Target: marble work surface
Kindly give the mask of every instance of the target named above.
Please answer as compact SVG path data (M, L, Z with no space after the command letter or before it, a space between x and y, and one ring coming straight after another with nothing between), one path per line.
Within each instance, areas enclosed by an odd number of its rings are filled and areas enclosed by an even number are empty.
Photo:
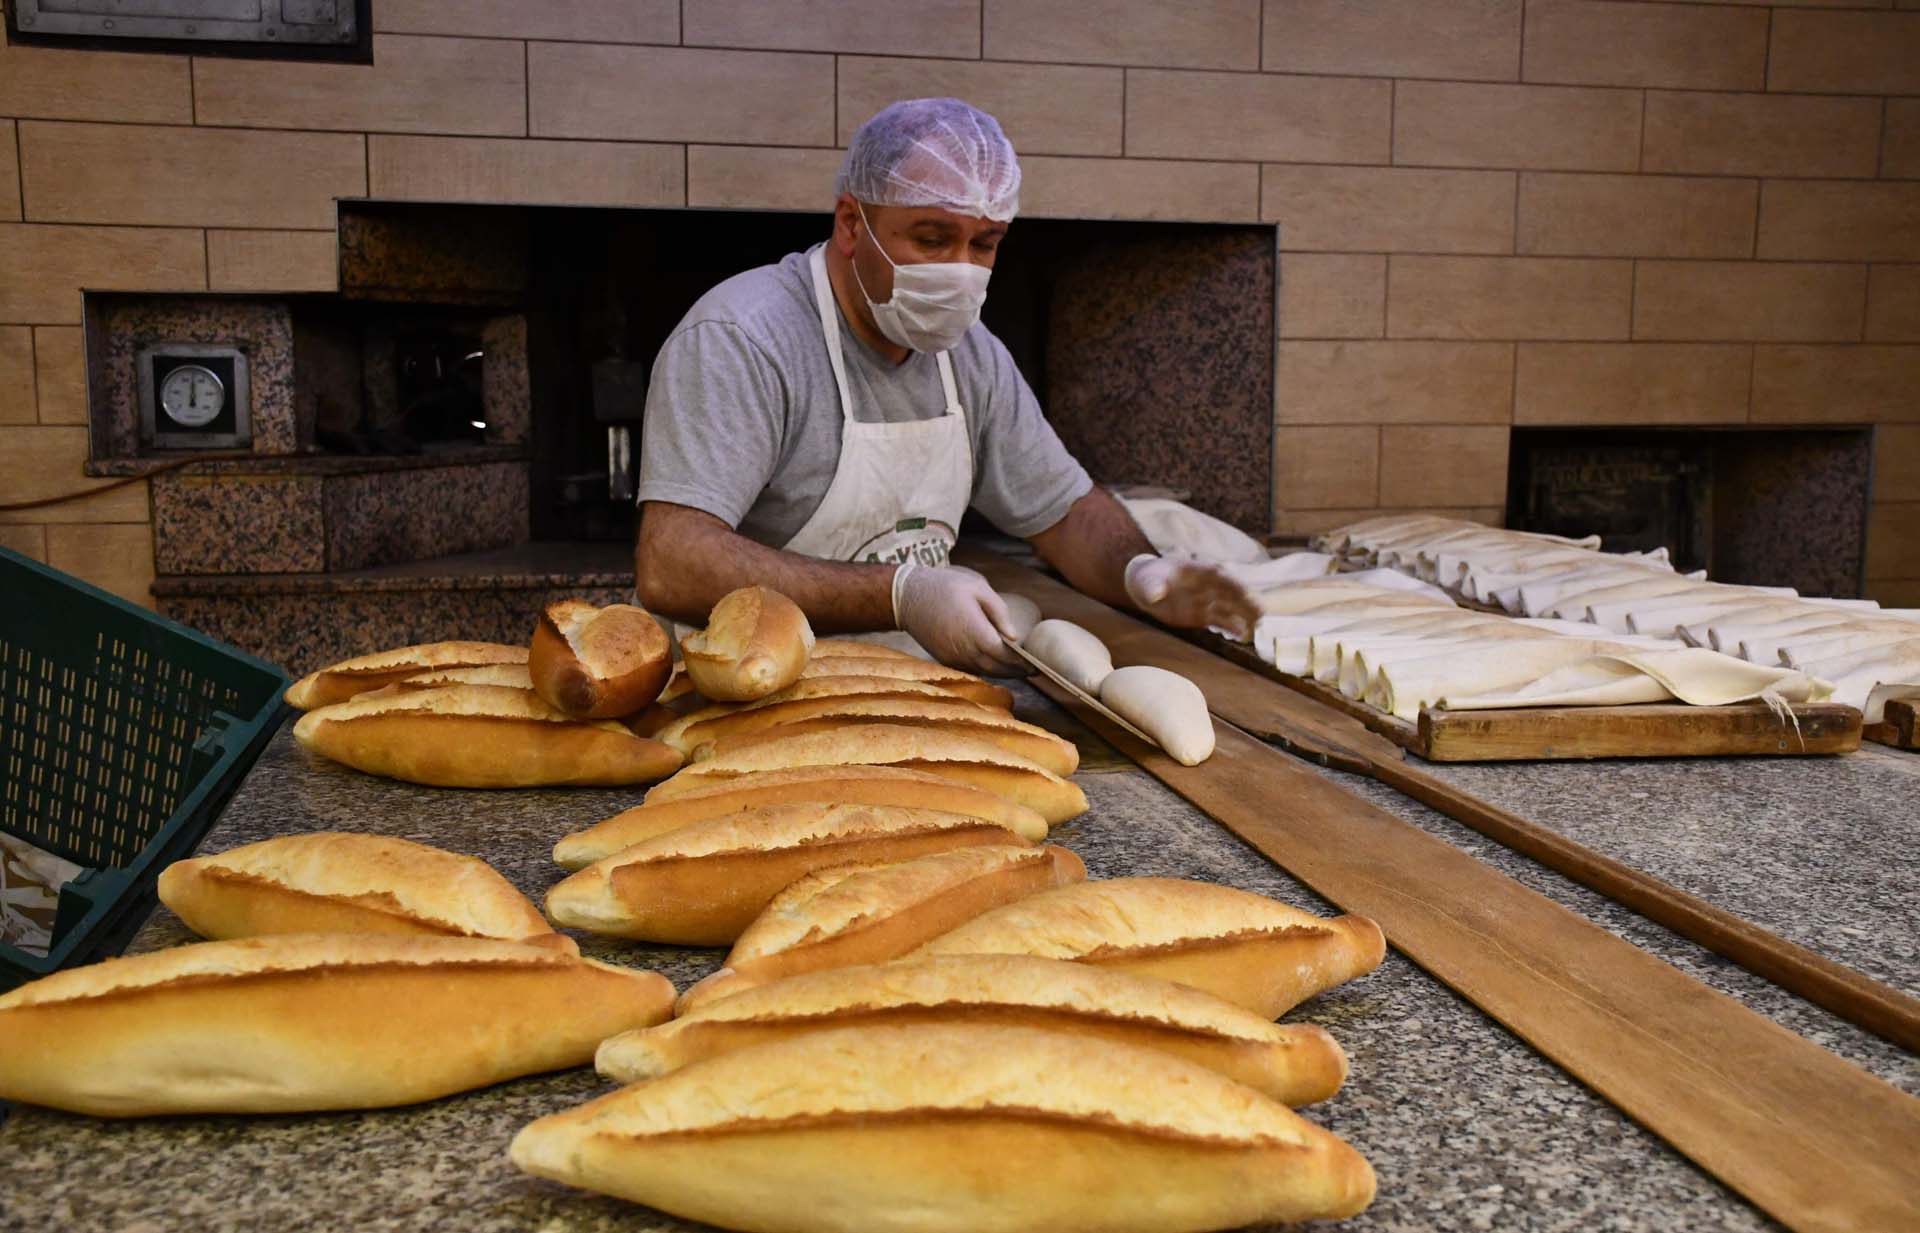
M505 1157L508 1140L523 1123L607 1090L588 1070L523 1080L403 1110L303 1117L166 1119L118 1124L24 1108L0 1126L0 1230L450 1229L590 1233L693 1228L659 1213L519 1175ZM1381 1187L1372 1209L1341 1227L1357 1231L1760 1230L1777 1226L1394 952L1377 972L1298 1007L1288 1018L1324 1024L1350 1053L1353 1075L1339 1096L1304 1113L1350 1141L1375 1164ZM207 852L302 829L356 829L392 834L482 856L536 899L559 877L547 854L557 836L632 804L638 791L450 792L384 782L308 758L282 731L202 847ZM1056 830L1054 838L1081 854L1093 875L1154 874L1207 879L1251 889L1324 913L1332 907L1022 686L1019 713L1076 738L1086 757L1079 777L1093 809ZM1369 784L1347 779L1347 786L1477 854L1533 887L1909 1091L1920 1091L1916 1060L1409 801ZM1760 833L1771 814L1748 809L1747 843L1702 851L1729 879L1804 880L1780 912L1832 910L1880 868L1866 844L1826 874L1791 862L1797 835ZM1611 764L1608 794L1564 789L1562 822L1588 804L1594 825L1612 823L1624 842L1683 810L1640 764ZM682 987L714 967L720 953L582 938L588 956L660 970ZM190 940L178 922L160 910L133 944L140 951ZM1663 839L1676 860L1701 833L1682 825ZM1510 768L1509 804L1542 790ZM1912 946L1911 921L1897 941Z

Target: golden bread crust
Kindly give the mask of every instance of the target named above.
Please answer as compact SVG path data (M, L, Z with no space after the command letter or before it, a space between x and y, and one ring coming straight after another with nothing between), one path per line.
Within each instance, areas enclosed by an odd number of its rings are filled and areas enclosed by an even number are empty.
M643 711L661 692L672 669L671 647L663 628L644 608L620 604L597 607L578 600L562 600L545 607L533 635L528 664L533 687L551 705L575 718L618 718Z
M428 670L527 662L527 648L482 642L449 641L413 645L352 658L311 673L289 687L285 694L288 704L304 711L341 702Z
M814 648L814 636L803 612L791 599L765 587L743 587L721 598L712 611L705 629L683 637L681 647L688 676L699 693L714 701L751 701L783 689L799 678Z

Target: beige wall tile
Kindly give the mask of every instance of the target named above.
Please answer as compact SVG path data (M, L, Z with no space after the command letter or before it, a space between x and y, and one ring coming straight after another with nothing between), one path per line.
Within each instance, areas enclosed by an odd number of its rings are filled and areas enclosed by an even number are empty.
M47 564L133 602L152 608L155 604L150 589L155 575L152 531L148 525L109 524L101 525L47 525Z
M689 0L685 5L685 44L730 47L877 54L913 54L978 58L981 44L981 0L918 0L908 5L892 0Z
M1521 343L1518 349L1514 421L1526 424L1707 424L1742 423L1747 419L1753 350L1746 345L1631 343Z
M1920 346L1761 346L1756 351L1752 418L1754 422L1805 423L1841 423L1920 422L1920 401L1913 394L1920 386Z
M1759 246L1760 258L1801 260L1920 261L1920 184L1871 184L1847 181L1796 181L1774 180L1765 182L1761 196Z
M1126 151L1128 155L1342 163L1385 163L1390 157L1392 83L1382 80L1329 77L1294 77L1265 74L1132 70L1127 73L1126 112Z
M34 348L40 423L54 425L83 425L89 422L88 389L83 332L79 326L40 326L34 328Z
M1767 86L1773 90L1865 94L1920 94L1920 16L1912 13L1796 12L1782 9L1774 14Z
M1908 580L1920 578L1920 501L1898 502L1877 502L1870 507L1868 522L1865 573L1869 579L1895 579Z
M1645 261L1638 264L1635 291L1634 338L1664 340L1849 341L1859 339L1864 321L1866 270L1860 266L1733 262L1673 262Z
M1125 159L1022 157L1021 213L1025 216L1256 222L1259 200L1259 168L1253 164Z
M0 426L0 492L7 493L10 504L102 488L113 481L85 477L82 470L88 456L87 428L65 426ZM145 522L148 517L147 484L140 482L56 505L21 511L0 511L0 523L19 524L94 522Z
M1509 253L1513 250L1515 176L1510 172L1269 165L1262 172L1262 218L1280 223L1280 242L1284 249L1317 251Z
M1516 80L1519 68L1522 0L1454 0L1442 5L1429 0L1378 0L1360 5L1347 0L1267 0L1264 22L1262 67L1269 71L1474 80Z
M1537 258L1393 256L1389 264L1388 335L1397 338L1602 340L1628 338L1632 286L1631 262Z
M1640 91L1521 85L1485 85L1433 82L1400 82L1396 90L1393 162L1405 164L1557 170L1632 171L1638 163L1642 96Z
M235 230L210 230L207 235L210 288L225 291L336 291L338 284L338 257L335 231Z
M1280 256L1279 335L1283 338L1378 338L1383 336L1385 322L1386 258L1382 255L1360 255L1289 253Z
M523 44L501 40L375 35L373 65L321 64L200 57L193 66L197 123L244 127L494 135L520 135L526 132L527 93Z
M1279 509L1349 508L1373 504L1378 498L1379 428L1369 426L1309 427L1282 426L1275 428L1274 495Z
M1517 250L1522 253L1592 256L1745 257L1752 253L1759 189L1755 181L1661 176L1523 173L1520 180Z
M1380 504L1390 506L1430 504L1448 506L1484 506L1504 503L1507 487L1508 428L1502 427L1439 426L1389 426L1381 430L1380 465Z
M1885 131L1882 154L1881 175L1891 178L1920 178L1920 99L1887 99L1886 104Z
M1920 501L1920 424L1884 424L1875 427L1873 460L1874 472L1872 496L1875 501ZM1920 527L1914 527L1913 532L1920 536Z
M1124 71L1108 68L842 56L838 62L838 136L811 144L846 144L858 127L879 110L898 99L935 96L961 97L994 115L1020 154L1120 154Z
M35 386L32 330L25 326L0 326L0 424L33 424L38 422Z
M18 117L160 123L193 123L192 90L187 57L9 46L0 38L0 114Z
M175 226L325 227L334 225L336 198L366 196L366 140L359 135L28 121L21 126L21 162L27 217L33 221Z
M1619 0L1528 0L1523 77L1529 81L1574 84L1742 90L1765 88L1768 14L1763 10L1652 3L1624 3Z
M1418 513L1480 522L1494 526L1502 525L1503 507L1488 507L1396 509L1371 508L1363 509L1293 510L1281 509L1275 516L1275 533L1288 536L1310 536L1337 529L1365 519L1382 516Z
M22 216L16 131L16 122L11 120L0 122L0 221L19 221Z
M685 203L685 151L680 145L489 138L375 136L368 139L373 197L435 201L626 206L677 206Z
M1647 94L1643 167L1645 171L1737 175L1872 177L1877 170L1881 103L1879 99L1776 95L1653 91Z
M81 288L131 290L196 290L205 288L204 234L199 230L12 224L0 224L0 253L4 253L8 278L0 279L0 322L47 324L78 323L81 317Z
M688 140L825 146L833 141L833 58L801 54L551 43L529 44L531 130L534 135L629 140Z
M1276 421L1283 424L1506 423L1511 419L1514 353L1512 343L1393 341L1337 342L1289 341L1279 344L1276 372Z
M984 0L985 54L990 59L1076 62L1190 68L1259 69L1261 16L1259 0L1184 0L1177 4L1159 0Z
M1891 342L1920 342L1920 265L1880 265L1870 268L1866 336L1868 341Z
M7 548L43 563L46 559L46 538L44 525L0 525L0 547Z
M680 39L680 0L539 0L538 4L519 0L380 0L373 12L375 31L390 33L618 43L678 43Z
M687 203L693 207L743 208L828 211L834 202L833 185L844 152L834 148L817 149L694 145L687 148Z

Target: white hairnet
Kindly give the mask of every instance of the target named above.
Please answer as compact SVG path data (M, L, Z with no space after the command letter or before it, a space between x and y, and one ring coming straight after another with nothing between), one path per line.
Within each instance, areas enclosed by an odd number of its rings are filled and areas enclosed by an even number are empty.
M993 116L955 98L929 98L895 102L868 119L853 136L835 183L835 193L845 192L869 204L892 206L935 206L965 215L1008 221L1017 213L1021 174L1015 151Z

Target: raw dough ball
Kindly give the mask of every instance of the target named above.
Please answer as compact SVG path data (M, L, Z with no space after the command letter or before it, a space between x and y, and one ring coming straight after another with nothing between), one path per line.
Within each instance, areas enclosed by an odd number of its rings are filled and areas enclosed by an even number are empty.
M1205 697L1195 683L1171 671L1151 666L1131 666L1110 672L1098 692L1101 702L1153 737L1171 757L1190 767L1206 760L1215 748L1215 731Z
M1018 594L1002 594L1001 597L1009 610L1016 639L1023 641L1041 620L1041 613L1038 605L1028 597Z
M1083 691L1097 695L1103 682L1113 669L1110 653L1098 637L1083 628L1065 620L1049 619L1040 621L1022 641L1023 648Z

